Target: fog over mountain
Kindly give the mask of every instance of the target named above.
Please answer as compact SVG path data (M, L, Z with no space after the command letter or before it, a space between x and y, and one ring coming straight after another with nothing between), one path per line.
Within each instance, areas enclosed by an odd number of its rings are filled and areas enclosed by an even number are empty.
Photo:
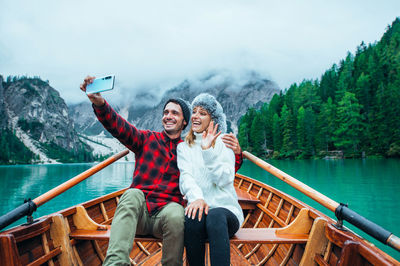
M227 116L228 129L233 132L237 133L237 123L239 118L246 112L248 108L259 105L265 102L269 102L273 95L280 92L280 90L277 84L263 77L258 73L253 71L243 72L239 75L226 70L212 71L196 79L186 79L176 86L159 95L142 90L135 95L129 94L127 89L127 96L123 100L118 97L112 97L113 92L103 93L103 95L118 112L125 118L139 128L160 131L162 127L161 123L162 111L165 101L171 98L179 97L191 102L193 98L202 92L206 92L214 95L221 104ZM91 135L99 134L103 131L93 114L88 100L82 103L74 105L70 105L70 115L75 122L76 128L86 134Z

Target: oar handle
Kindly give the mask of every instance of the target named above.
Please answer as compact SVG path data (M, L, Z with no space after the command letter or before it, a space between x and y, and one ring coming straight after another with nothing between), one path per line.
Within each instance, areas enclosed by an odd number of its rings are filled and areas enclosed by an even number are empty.
M82 181L96 173L112 163L125 156L129 153L129 150L124 150L112 156L100 163L94 166L82 173L74 177L60 185L56 187L36 198L33 201L38 207L64 192Z
M0 216L0 230L6 227L12 223L27 215L30 215L36 210L37 206L30 200L4 215Z
M267 171L298 190L316 201L330 210L334 212L339 205L340 204L317 191L303 183L299 181L293 177L278 169L257 157L247 151L243 151L244 156L255 164Z

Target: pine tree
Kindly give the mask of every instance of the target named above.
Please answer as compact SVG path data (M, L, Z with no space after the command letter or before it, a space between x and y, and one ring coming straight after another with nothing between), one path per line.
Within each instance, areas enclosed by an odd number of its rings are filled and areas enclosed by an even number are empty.
M305 151L305 141L306 143L305 136L306 132L305 131L305 110L303 106L301 106L298 111L297 122L296 130L297 134L297 146L300 151L301 151L303 155Z
M362 107L353 93L345 92L342 100L338 103L337 112L337 123L338 127L334 133L334 138L335 146L346 151L346 152L350 152L356 155L358 151L359 143L360 145L360 135L363 129L362 124L362 118L360 112Z
M248 150L249 148L249 132L248 128L249 128L247 123L245 122L241 122L239 128L238 136L238 140L242 150Z
M336 107L331 98L329 97L326 103L322 104L321 111L317 118L317 122L316 129L317 133L316 138L316 146L317 150L325 151L329 151L333 146L333 133L335 129L336 122L335 119Z
M281 136L280 119L277 113L275 113L273 117L273 146L274 152L280 152L282 144Z
M315 114L312 108L308 106L305 110L304 120L305 132L304 157L308 158L315 155L315 143L314 145L315 137Z
M295 147L295 137L294 120L291 112L285 104L282 109L281 114L281 120L282 136L283 134L282 141L282 149L281 149L285 156L291 157L294 151Z
M253 147L253 149L252 149L256 156L260 156L265 153L264 140L265 140L264 135L264 127L260 113L257 113L253 120L252 125L250 131L250 137L252 141Z

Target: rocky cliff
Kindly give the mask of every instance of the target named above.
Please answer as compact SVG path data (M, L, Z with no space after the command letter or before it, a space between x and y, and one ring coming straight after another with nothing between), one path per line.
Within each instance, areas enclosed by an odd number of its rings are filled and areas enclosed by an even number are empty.
M8 119L7 115L5 115L6 113L4 97L3 77L0 74L0 130L2 130L6 128L7 127L7 123Z
M2 115L0 125L4 125L7 129L14 133L17 138L30 150L37 155L36 160L43 162L48 162L55 163L57 159L64 158L67 162L72 157L84 154L83 159L89 159L91 151L89 147L81 142L74 128L73 121L69 118L67 105L56 90L47 83L38 78L17 78L8 78L6 82L2 82L3 86L0 89L0 108Z

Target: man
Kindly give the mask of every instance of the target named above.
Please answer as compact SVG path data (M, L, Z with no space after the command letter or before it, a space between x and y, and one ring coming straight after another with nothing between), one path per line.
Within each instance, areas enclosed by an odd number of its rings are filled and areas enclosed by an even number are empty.
M135 153L135 168L133 176L133 181L130 187L121 197L112 222L109 244L104 265L130 265L129 253L132 248L135 235L152 235L163 240L162 265L182 265L184 228L184 202L179 189L179 171L177 167L176 148L181 141L181 133L190 122L190 107L181 99L170 99L164 104L162 123L164 130L160 132L145 130L139 130L117 114L99 93L87 95L92 103L95 114L99 120L108 131L129 149ZM236 138L231 134L224 137L226 145L236 153L237 170L242 162L242 155ZM86 91L86 86L94 81L95 77L87 76L80 87L82 91Z

